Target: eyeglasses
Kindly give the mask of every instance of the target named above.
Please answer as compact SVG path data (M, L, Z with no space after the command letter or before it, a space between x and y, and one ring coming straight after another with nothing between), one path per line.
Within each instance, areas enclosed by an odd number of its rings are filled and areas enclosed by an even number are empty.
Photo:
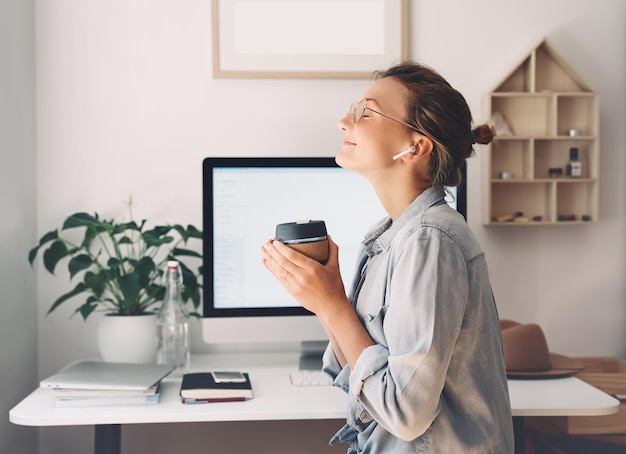
M347 115L354 114L354 123L356 124L362 117L366 109L378 114L384 117L404 125L414 130L423 135L427 135L425 133L416 127L406 122L397 119L378 111L371 108L367 106L367 99L361 99L351 105Z

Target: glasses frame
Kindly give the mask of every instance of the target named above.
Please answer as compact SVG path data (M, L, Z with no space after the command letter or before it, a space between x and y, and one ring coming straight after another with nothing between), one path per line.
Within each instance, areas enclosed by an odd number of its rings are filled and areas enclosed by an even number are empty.
M364 98L352 104L348 113L348 115L353 114L353 120L355 125L362 117L366 109L369 110L386 118L401 124L417 132L422 135L427 135L418 128L404 121L397 119L367 106L368 99ZM361 108L360 106L364 106Z

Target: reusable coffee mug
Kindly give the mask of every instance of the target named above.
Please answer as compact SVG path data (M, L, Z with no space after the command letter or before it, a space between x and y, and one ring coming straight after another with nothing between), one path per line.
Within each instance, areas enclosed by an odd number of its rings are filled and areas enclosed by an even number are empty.
M321 263L325 263L328 258L328 243L326 226L324 220L298 220L300 221L278 224L276 227L276 240L280 241L284 244L301 253Z

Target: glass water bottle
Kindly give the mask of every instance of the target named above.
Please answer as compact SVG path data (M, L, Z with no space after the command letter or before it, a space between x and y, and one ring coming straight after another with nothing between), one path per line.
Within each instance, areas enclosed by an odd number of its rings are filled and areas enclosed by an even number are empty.
M188 370L190 359L189 324L189 315L182 298L182 274L179 263L175 261L168 261L165 276L165 283L166 291L163 303L157 318L157 364L162 364L176 366L175 375L184 373Z

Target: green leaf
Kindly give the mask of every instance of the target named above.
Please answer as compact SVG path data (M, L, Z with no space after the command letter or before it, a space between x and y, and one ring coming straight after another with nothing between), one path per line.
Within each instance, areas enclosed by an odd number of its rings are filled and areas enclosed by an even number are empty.
M195 309L199 308L201 299L199 289L198 287L184 287L183 289L182 296L184 301L188 301L190 299L192 302Z
M56 266L58 262L69 254L68 250L64 242L60 240L55 240L51 245L43 254L43 260L45 268L53 275Z
M181 270L183 278L183 287L182 296L184 301L191 300L196 309L200 304L200 286L196 276L185 264L181 262Z
M62 227L63 230L72 228L81 227L90 227L97 228L101 227L102 223L99 219L97 214L93 216L87 213L80 212L72 215L67 218L64 223Z
M188 239L193 238L202 239L202 232L200 231L192 225L188 225L186 230L183 226L179 225L181 224L177 224L172 227L179 233L184 242L186 243Z
M148 256L144 256L138 261L134 260L130 262L133 265L135 274L137 274L139 282L142 287L146 287L152 281L152 277L157 267L152 258Z
M29 251L28 258L31 267L40 248L47 243L54 240L58 239L58 230L53 230L43 235L39 241L38 245L34 247Z
M185 263L180 262L182 276L183 278L183 284L186 286L192 287L196 287L197 285L197 280L196 276L191 269L184 264Z
M48 315L52 312L63 303L69 299L85 291L85 287L83 283L78 283L74 289L66 293L60 297L54 302L50 308L47 313Z
M140 229L134 221L131 221L131 222L114 225L113 232L113 234L117 234L125 232L127 230L136 231L140 231Z
M161 245L171 243L175 239L171 236L167 236L167 233L172 229L169 227L158 226L153 229L143 233L143 239L148 247L154 247L159 248Z
M59 238L58 231L59 230L55 230L47 233L43 236L41 238L39 242L39 246L42 246L47 243L54 240Z
M119 277L117 280L124 299L123 304L125 309L124 313L130 314L134 313L133 309L139 301L139 295L141 290L141 286L139 282L139 276L136 274L127 274Z
M70 273L70 280L78 273L84 270L89 268L94 262L92 258L88 255L84 254L79 254L71 259L68 265L68 269Z
M76 313L80 313L84 321L94 312L98 305L98 301L92 296L87 299L87 301L79 307L76 311Z
M107 267L115 269L119 273L118 269L121 267L122 263L117 257L110 257L107 261Z
M164 299L166 290L165 286L156 283L152 283L146 287L145 290L148 300L162 301Z
M172 256L176 257L180 256L184 256L202 258L201 254L195 251L187 249L178 248L174 248L171 253Z
M28 256L28 260L30 265L32 266L37 254L38 250L39 250L39 246L35 246L29 251Z
M104 294L106 287L107 283L112 279L112 273L107 270L101 270L100 272L96 273L89 271L85 273L83 281L85 288L91 291L98 299Z
M190 239L191 238L202 239L203 237L202 231L198 229L194 226L190 224L187 227L187 231Z
M98 236L99 232L96 228L92 227L89 227L85 229L84 236L82 241L80 247L86 250L88 250L94 238Z

